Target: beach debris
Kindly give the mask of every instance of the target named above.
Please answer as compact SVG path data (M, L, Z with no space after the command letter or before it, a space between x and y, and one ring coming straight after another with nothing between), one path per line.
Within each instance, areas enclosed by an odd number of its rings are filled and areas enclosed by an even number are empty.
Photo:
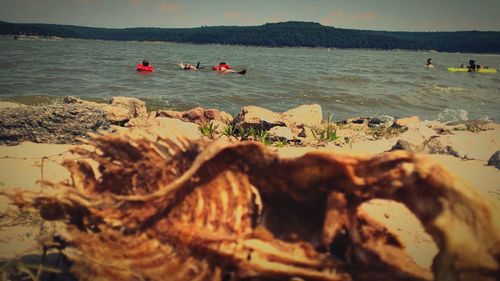
M71 272L80 280L166 280L214 280L479 280L494 280L499 273L500 216L497 210L471 188L422 155L399 151L373 156L353 156L314 151L297 158L281 158L258 142L244 142L229 144L222 141L211 142L148 136L144 133L139 135L113 135L97 136L90 144L95 147L72 149L80 158L63 162L71 174L71 181L47 184L42 193L27 191L0 191L14 204L23 208L35 208L45 220L63 220L67 226L65 256L72 261ZM431 272L418 266L404 250L397 236L358 208L364 202L378 198L401 202L417 217L439 247Z

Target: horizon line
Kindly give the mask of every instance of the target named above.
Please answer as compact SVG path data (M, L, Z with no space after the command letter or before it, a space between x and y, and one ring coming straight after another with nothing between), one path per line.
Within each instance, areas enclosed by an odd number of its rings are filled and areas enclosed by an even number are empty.
M55 25L69 26L80 27L92 28L113 29L126 29L145 28L168 29L192 29L210 27L257 27L272 24L295 23L302 23L317 24L323 27L340 29L351 30L369 31L384 32L397 32L420 33L428 33L451 32L500 32L500 30L479 30L475 29L471 30L452 30L444 31L446 30L430 31L419 31L397 30L383 30L369 29L351 28L339 27L324 25L318 22L308 21L299 21L293 20L278 22L268 22L263 24L257 25L204 25L192 27L168 27L146 26L115 27L90 26L88 25L64 24L58 23L36 22L12 22L0 20L0 22L11 24L32 24Z

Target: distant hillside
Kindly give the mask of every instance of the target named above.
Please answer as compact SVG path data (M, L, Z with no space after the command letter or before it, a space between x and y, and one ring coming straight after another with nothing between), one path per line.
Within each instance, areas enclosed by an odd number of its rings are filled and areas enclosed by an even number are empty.
M290 22L266 24L261 26L222 26L191 28L133 28L117 29L48 24L23 24L0 22L0 34L21 34L45 36L56 36L66 38L99 39L110 40L164 41L194 43L207 43L249 45L276 47L313 47L346 48L397 49L420 50L432 50L448 52L500 53L500 32L467 31L455 32L395 32L343 29L324 26L318 23L306 22Z

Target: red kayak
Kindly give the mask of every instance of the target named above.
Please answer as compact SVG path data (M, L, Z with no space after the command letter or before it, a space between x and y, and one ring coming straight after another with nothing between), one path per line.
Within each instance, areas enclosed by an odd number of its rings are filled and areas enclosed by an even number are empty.
M154 71L154 67L152 66L145 66L141 64L137 64L137 71L141 71L152 72Z

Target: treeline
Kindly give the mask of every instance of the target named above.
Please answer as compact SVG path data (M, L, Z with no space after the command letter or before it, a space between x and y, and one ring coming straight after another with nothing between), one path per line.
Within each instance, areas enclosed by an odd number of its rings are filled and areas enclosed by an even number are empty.
M245 45L277 47L311 47L344 48L395 49L420 50L434 50L444 52L500 53L500 32L469 31L451 32L393 32L345 29L323 26L319 23L303 22L290 22L266 24L261 26L222 26L191 28L131 28L117 29L47 24L21 24L0 22L0 34L20 34L44 36L54 36L66 38L72 38L135 41L162 41L192 43L200 44L207 43Z

